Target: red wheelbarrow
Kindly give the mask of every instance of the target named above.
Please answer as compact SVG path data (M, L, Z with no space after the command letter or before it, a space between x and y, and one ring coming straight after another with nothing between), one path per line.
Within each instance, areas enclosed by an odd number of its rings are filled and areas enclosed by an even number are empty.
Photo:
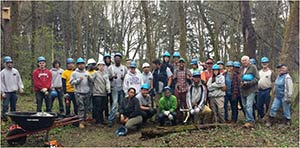
M27 136L29 136L35 134L39 132L46 131L45 140L46 142L48 139L48 135L50 130L53 128L75 123L75 124L82 120L77 116L74 116L66 118L59 119L56 117L58 117L56 113L36 112L9 112L8 111L7 116L11 118L12 121L16 123L17 124L14 124L9 127L9 131L6 137L7 142L10 146L21 145L25 144Z

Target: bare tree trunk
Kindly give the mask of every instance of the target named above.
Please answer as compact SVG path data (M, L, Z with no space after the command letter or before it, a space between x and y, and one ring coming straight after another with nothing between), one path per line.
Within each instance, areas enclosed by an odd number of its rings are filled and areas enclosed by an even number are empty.
M149 56L149 60L147 57L147 63L148 61L149 63L153 61L155 57L155 53L152 46L151 35L151 30L150 25L151 27L151 22L150 15L148 10L147 3L146 1L141 1L141 5L143 9L143 11L145 18L146 31L147 45L147 56L148 58Z
M83 49L82 42L82 27L81 29L82 25L82 11L84 3L85 2L77 2L78 4L78 6L76 18L77 23L76 24L77 40L77 51L76 56L79 57L83 57L83 51L82 47Z
M184 7L184 3L185 2L182 1L178 2L179 19L179 24L180 40L180 48L179 52L180 52L182 58L186 59L187 49L186 32L186 21Z
M8 55L11 56L11 41L12 27L12 17L10 16L11 18L9 19L2 19L2 13L1 16L1 27L3 34L3 38L1 44L2 42L2 53L0 54L4 55ZM2 2L2 7L11 7L11 6L13 2L7 1L2 1L4 2L0 1Z
M37 2L33 1L31 2L32 6L31 12L32 14L32 29L31 33L32 31L31 44L31 59L36 59L35 54L35 40L36 36L37 20L36 12L37 6ZM33 72L35 68L36 64L36 62L32 62L31 68L31 72ZM31 83L33 87L33 79L31 82ZM33 88L31 91L33 92Z
M256 58L256 37L254 28L252 24L251 17L251 12L250 8L249 1L241 1L240 4L241 11L242 17L242 31L244 39L244 54L249 56L253 58Z
M295 72L300 72L298 71L299 65L299 1L295 1L290 3L291 4L290 11L291 12L289 16L288 21L286 25L283 44L281 55L280 58L280 62L283 63L287 64L289 67L290 73L295 74Z

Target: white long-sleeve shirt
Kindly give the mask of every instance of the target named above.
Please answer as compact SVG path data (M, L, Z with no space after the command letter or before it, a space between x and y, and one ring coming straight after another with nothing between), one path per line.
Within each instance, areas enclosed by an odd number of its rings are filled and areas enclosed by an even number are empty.
M206 95L207 90L205 86L204 85L200 85L200 84L197 86L196 87L194 83L189 87L186 97L186 101L188 109L192 109L196 106L200 109L205 105L207 94Z

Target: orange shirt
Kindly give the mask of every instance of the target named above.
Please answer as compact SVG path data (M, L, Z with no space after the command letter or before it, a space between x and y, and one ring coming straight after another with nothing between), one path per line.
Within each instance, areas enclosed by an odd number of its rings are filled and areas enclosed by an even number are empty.
M213 71L212 73L212 69L211 71L206 70L202 72L201 75L201 80L203 80L205 81L206 84L207 82L208 81L211 76L212 78Z

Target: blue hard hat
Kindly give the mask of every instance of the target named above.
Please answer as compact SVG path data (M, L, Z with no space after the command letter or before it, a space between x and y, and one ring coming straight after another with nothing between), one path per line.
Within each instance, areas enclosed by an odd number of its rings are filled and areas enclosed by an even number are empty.
M185 62L184 58L180 58L179 61L180 62L184 62L185 64Z
M67 58L66 62L67 64L74 63L74 62L73 58Z
M13 62L11 57L9 56L5 56L3 59L4 63Z
M78 57L76 64L83 63L85 63L85 60L84 59L80 57L79 59Z
M254 78L253 74L245 74L242 76L242 80L245 81L252 81Z
M270 60L266 57L262 57L261 59L261 63L268 63L269 61Z
M194 64L198 64L198 60L196 59L192 59L191 62L192 66Z
M228 61L226 64L227 67L232 66L234 66L233 61Z
M58 92L56 90L52 90L50 93L50 96L54 98L57 97L58 97Z
M111 58L111 55L107 53L103 55L105 56L103 58L105 59L107 57Z
M219 64L223 64L224 66L224 62L222 61L217 61L218 66Z
M234 67L238 68L242 67L240 65L240 62L236 61L234 61L233 64Z
M120 52L116 52L118 53L115 53L114 57L118 56L122 58L122 54Z
M195 77L200 77L201 75L200 71L198 70L197 70L193 72L192 76Z
M173 55L173 57L180 57L180 53L178 52L174 52Z
M250 59L250 64L255 65L256 64L256 60L253 58Z
M164 91L168 90L171 91L171 88L169 86L165 86L163 89Z
M167 50L163 55L163 57L170 57L171 56L169 52Z
M141 85L141 89L145 89L149 90L150 89L150 85L147 83L145 83Z
M128 67L135 68L137 67L137 65L135 61L131 61L130 66Z
M127 134L128 130L126 127L127 126L121 126L120 129L119 127L115 133L117 136L125 136Z
M46 61L45 57L41 56L39 58L38 56L37 62L41 62L42 61L46 62Z
M218 64L214 64L212 67L212 70L220 70L220 66Z

